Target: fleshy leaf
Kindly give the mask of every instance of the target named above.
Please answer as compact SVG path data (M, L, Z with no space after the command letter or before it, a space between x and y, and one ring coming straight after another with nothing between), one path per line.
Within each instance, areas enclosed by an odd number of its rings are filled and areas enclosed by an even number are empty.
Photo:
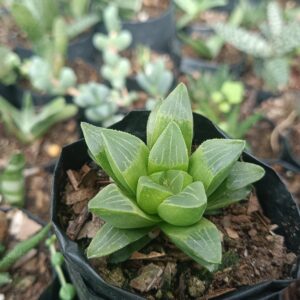
M99 216L111 225L117 228L127 229L134 228L148 227L158 223L161 221L158 217L148 215L141 210L134 201L129 198L123 194L115 184L111 184L101 190L94 198L90 200L88 206L90 211Z
M212 194L225 179L229 174L232 167L237 160L240 156L245 146L245 142L241 140L225 139L213 139L205 141L198 148L192 155L190 159L189 174L193 176L194 180L201 181L204 185L206 192L208 196Z
M133 230L127 229L121 229L115 228L109 224L105 223L98 231L87 249L87 255L89 259L108 255L120 249L121 249L134 242L146 235L150 230L149 228L137 229Z
M160 203L164 201L168 197L173 195L171 191L167 188L154 182L150 177L146 176L141 176L138 182L137 191L137 202L139 206L139 207L147 213L152 214L157 214L157 209Z
M181 83L172 91L166 99L159 103L151 113L149 119L147 126L147 144L150 150L151 149L168 124L172 121L176 122L180 129L184 138L188 151L190 154L193 135L193 118L189 96L185 85Z
M175 122L171 122L165 129L155 143L149 154L148 167L149 173L151 173L173 169L174 170L180 170L187 171L189 162L188 152L183 136L179 127Z
M135 194L137 183L139 177L147 174L147 162L149 151L146 145L141 140L134 136L125 132L97 127L86 123L82 123L82 128L85 139L89 149L96 161L110 177L111 177L128 192L133 195Z
M207 212L223 208L232 204L240 201L247 198L247 197L253 188L251 186L247 186L240 189L234 190L232 190L226 189L226 183L225 181L208 199L208 201L206 211Z
M161 218L168 223L177 226L188 226L194 224L200 220L205 210L207 204L207 200L203 184L199 182L194 182L189 185L180 193L176 195L170 197L160 204L158 208L158 213Z
M153 181L170 189L173 193L173 194L177 194L179 193L186 187L191 183L193 182L193 178L186 172L179 170L169 170L167 171L159 172L151 174L150 177Z
M203 217L199 222L191 226L185 227L179 227L164 223L161 224L160 227L163 231L177 247L200 264L207 268L210 272L211 271L215 270L217 265L221 263L222 250L221 245L221 237L219 232L217 228L213 223Z
M265 172L263 168L262 167L255 164L243 162L236 162L233 166L226 180L226 185L227 189L232 190L236 190L242 188L259 180L264 176Z

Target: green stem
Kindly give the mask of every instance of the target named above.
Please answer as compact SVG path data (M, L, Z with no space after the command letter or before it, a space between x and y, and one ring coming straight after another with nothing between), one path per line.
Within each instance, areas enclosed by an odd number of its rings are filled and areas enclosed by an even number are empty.
M46 236L50 229L51 225L50 223L47 225L36 234L30 238L16 245L11 251L6 254L4 258L0 261L0 271L5 271L11 267L17 260L23 256L33 248L37 246Z
M61 286L64 286L66 284L66 280L62 270L60 266L56 265L54 267L59 279ZM57 252L55 248L54 244L51 244L49 247L51 255L52 256L54 256L56 253Z

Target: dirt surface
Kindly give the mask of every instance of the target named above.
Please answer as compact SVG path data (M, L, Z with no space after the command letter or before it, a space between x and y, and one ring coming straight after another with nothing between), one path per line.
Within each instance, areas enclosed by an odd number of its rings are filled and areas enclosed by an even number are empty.
M156 18L163 14L169 6L170 0L143 0L141 11L135 16L135 20L140 21L146 21L152 18Z
M42 241L39 246L31 250L14 264L8 271L11 276L12 282L0 287L0 295L3 294L6 300L33 300L38 299L41 294L51 281L51 269L47 250ZM30 218L20 210L14 209L7 212L0 211L1 232L0 241L5 247L6 250L10 249L19 242L24 240L36 233L41 229L40 225Z
M100 75L100 68L99 70L97 69L93 66L86 62L81 59L77 59L73 62L69 62L69 67L71 67L75 73L77 77L77 83L80 84L86 83L94 81L95 82L100 82L101 80L99 73Z
M234 290L243 285L251 285L267 280L288 278L291 266L295 263L296 255L288 252L284 245L284 240L282 236L276 235L273 231L277 226L272 224L263 214L256 198L253 193L250 200L230 207L217 216L210 216L209 219L215 223L222 234L223 242L223 262L219 269L213 276L179 250L164 236L156 231L152 233L157 237L140 250L133 253L128 260L113 265L108 258L91 260L91 263L98 273L108 282L112 284L139 294L149 299L207 299ZM59 209L60 213L59 217L62 225L70 239L75 240L85 249L96 232L102 225L104 221L89 213L87 207L88 201L98 192L100 188L110 183L109 178L93 164L83 166L80 171L68 170L65 189L62 193L62 202Z

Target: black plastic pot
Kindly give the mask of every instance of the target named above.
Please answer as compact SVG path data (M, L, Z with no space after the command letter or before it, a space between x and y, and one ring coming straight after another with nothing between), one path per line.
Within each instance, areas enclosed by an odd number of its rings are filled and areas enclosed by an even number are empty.
M175 24L174 9L172 1L170 0L169 7L159 16L148 20L144 22L140 21L122 21L122 28L131 32L132 38L132 43L130 47L135 47L138 45L142 45L147 46L154 50L161 52L169 52L173 47L173 43L175 36L176 27ZM106 31L104 24L100 23L98 27L97 31L105 33Z
M16 86L14 85L5 85L0 83L0 96L4 97L7 100L13 105L16 106Z
M55 170L52 194L52 201L51 216L55 232L57 236L68 267L78 273L79 273L85 283L84 289L88 292L92 292L97 295L97 299L144 299L139 296L106 283L96 272L91 266L83 252L75 242L70 240L59 222L59 204L61 197L61 193L66 183L66 170L71 169L79 169L82 165L90 160L84 140L81 140L64 148ZM262 166L266 172L264 178L255 184L257 195L266 216L270 219L272 223L279 226L277 232L285 237L286 246L291 250L299 254L300 236L300 218L299 214L300 210L296 205L288 191L278 176L272 169L249 154L244 152L243 157L243 161L253 162ZM257 299L255 300L266 299L265 295L278 295L283 288L287 287L291 280L275 280L244 288L232 294L217 298L229 300L237 299L242 300ZM150 112L131 112L121 121L112 126L112 128L128 132L135 135L145 141L146 135L146 123ZM200 115L194 114L194 143L199 144L207 139L224 137L224 135L215 127L213 123L206 118ZM298 264L297 268L292 275L296 278L297 272L300 273L300 267Z

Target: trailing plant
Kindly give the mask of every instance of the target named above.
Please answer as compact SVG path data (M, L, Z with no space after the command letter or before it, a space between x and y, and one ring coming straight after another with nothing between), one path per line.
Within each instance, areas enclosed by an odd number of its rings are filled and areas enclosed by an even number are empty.
M114 91L114 97L121 106L126 106L132 103L136 98L136 93L127 91L126 86L126 78L131 72L131 68L130 61L120 55L120 52L128 48L131 43L132 39L130 32L126 30L122 30L121 24L118 13L118 9L115 5L111 4L104 11L103 19L107 31L107 35L100 33L95 34L94 39L94 45L98 50L102 51L102 54L104 63L101 69L101 74L111 85Z
M185 27L202 13L205 11L217 6L222 6L226 4L228 2L225 0L215 0L211 1L207 0L176 0L174 1L177 7L183 12L183 16L182 16L176 21L176 25L178 29L181 29Z
M125 132L98 127L82 122L82 130L90 153L94 160L114 181L99 192L88 204L89 210L107 222L101 227L87 249L87 257L92 258L109 255L150 234L154 229L159 228L176 246L201 265L211 271L216 270L222 259L221 236L216 226L203 216L207 213L218 210L231 204L246 198L251 191L251 184L261 178L264 174L263 168L254 164L238 161L245 146L245 142L241 140L215 139L204 141L192 154L193 126L193 117L187 88L181 83L165 100L158 102L156 107L150 114L147 125L147 145L137 137Z
M76 293L76 291L73 285L67 282L62 269L62 265L64 261L63 255L60 252L56 251L55 245L56 239L55 235L52 235L51 237L46 240L46 244L49 249L51 256L51 263L54 268L59 280L61 287L59 291L59 296L61 300L71 300L75 297Z
M99 123L101 122L104 127L108 126L119 120L121 116L117 114L118 110L118 106L116 102L112 101L112 91L105 85L93 82L88 83L80 85L77 94L74 98L74 103L80 107L84 109L85 116L89 121Z
M234 80L231 75L228 67L222 67L214 73L207 72L195 77L189 77L189 83L188 81L192 103L193 101L195 111L204 115L210 119L233 138L243 138L248 131L261 117L259 113L254 113L245 118L241 118L240 112L245 93L243 82Z
M15 135L19 140L25 143L30 143L42 136L48 131L50 127L59 122L70 118L76 115L77 111L77 107L74 105L66 103L64 98L56 98L46 105L39 109L33 106L32 99L29 93L25 93L23 100L23 104L20 110L15 107L2 97L0 97L0 117L8 131Z
M16 206L21 207L24 205L25 193L25 181L23 172L24 172L25 163L25 159L23 153L17 153L12 155L6 167L0 176L0 194L3 198L6 203Z
M270 2L267 7L267 21L260 26L261 33L246 31L248 30L227 24L220 23L213 26L219 36L238 49L254 57L254 66L256 74L263 79L268 87L275 90L283 87L288 83L290 70L289 63L289 55L294 50L300 46L300 25L297 21L291 22L285 22L282 15L282 10L276 2Z
M0 46L0 55L1 59L0 64L0 82L4 84L5 85L10 85L15 83L17 79L18 75L18 70L20 66L21 62L17 54L16 54L7 48L3 46Z

